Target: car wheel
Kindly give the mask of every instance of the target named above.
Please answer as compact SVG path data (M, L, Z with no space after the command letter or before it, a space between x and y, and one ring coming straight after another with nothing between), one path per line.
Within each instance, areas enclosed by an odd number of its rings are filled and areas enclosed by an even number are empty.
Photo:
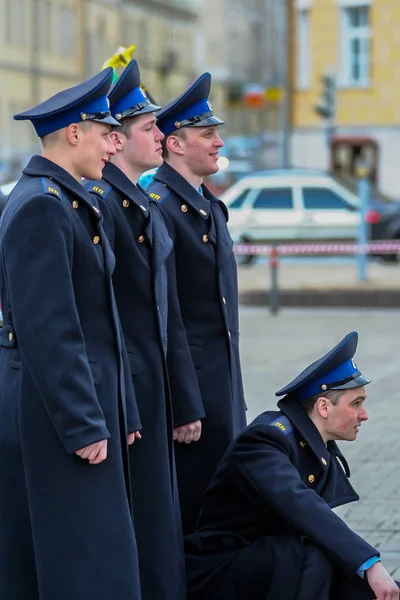
M383 262L388 263L397 264L398 260L398 255L396 254L381 254L383 255L379 255L379 257Z

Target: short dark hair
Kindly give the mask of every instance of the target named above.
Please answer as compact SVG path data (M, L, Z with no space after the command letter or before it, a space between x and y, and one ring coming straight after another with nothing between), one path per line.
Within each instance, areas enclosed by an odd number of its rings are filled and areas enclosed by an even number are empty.
M169 157L169 153L167 145L167 141L170 136L176 136L185 139L185 137L186 133L184 129L180 129L172 132L166 136L161 141L162 148L163 158L166 159Z
M43 148L49 148L54 147L59 140L60 136L60 130L55 130L57 131L52 132L41 137L40 138L41 143ZM80 121L76 124L85 132L90 130L94 121L89 120L87 121Z
M310 397L302 401L302 405L308 416L312 411L319 397L323 397L328 399L333 405L338 405L340 398L345 390L328 390L325 392L321 392Z
M124 134L128 139L130 138L131 128L134 122L138 120L139 115L136 115L124 118L120 121L120 126L113 126L111 131L115 131Z

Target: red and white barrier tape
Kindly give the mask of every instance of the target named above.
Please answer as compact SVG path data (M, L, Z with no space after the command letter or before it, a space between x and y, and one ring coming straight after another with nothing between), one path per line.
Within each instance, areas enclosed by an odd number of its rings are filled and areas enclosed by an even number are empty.
M320 243L298 244L280 244L275 247L278 255L336 255L369 254L393 254L400 253L400 241L382 240L384 241L371 241L364 245L356 243ZM271 254L273 246L268 244L237 244L233 246L235 255L248 255L267 256Z

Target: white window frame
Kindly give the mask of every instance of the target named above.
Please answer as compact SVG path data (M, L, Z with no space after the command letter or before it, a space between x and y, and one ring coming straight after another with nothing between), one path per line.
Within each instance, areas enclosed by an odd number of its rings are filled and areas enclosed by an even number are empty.
M296 87L300 90L305 90L309 88L311 84L311 51L310 28L310 11L308 7L297 8L296 15L297 22L296 49Z
M340 57L340 74L339 83L341 87L368 87L370 83L371 53L371 27L369 22L366 26L356 27L351 27L350 22L350 11L358 9L366 9L370 17L370 7L371 3L367 0L341 0L340 8L341 12ZM360 62L360 76L357 80L353 78L352 69L351 41L358 39L360 43L367 50L364 50L364 60Z

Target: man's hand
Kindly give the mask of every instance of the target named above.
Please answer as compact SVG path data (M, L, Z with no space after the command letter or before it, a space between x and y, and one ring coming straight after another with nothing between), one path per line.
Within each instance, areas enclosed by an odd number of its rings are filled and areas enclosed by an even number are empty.
M99 464L107 458L107 446L108 440L106 439L87 446L74 452L83 459L87 459L90 464Z
M128 434L128 445L132 445L134 443L135 439L141 439L142 437L139 431L135 432L133 432Z
M377 562L366 571L366 575L368 582L374 593L377 600L398 600L400 591L397 585L383 566L381 562Z
M202 424L200 420L186 424L176 428L174 428L173 439L179 443L184 443L188 444L192 442L197 442L201 436Z

